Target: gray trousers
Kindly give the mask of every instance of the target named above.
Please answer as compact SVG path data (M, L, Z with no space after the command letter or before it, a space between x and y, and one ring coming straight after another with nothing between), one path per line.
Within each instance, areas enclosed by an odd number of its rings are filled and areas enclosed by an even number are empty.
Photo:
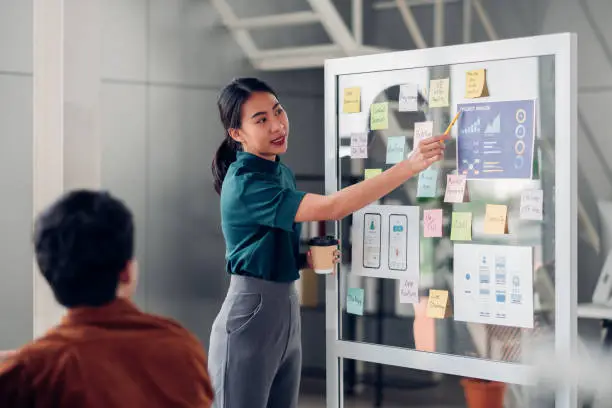
M209 347L208 366L215 392L214 408L297 408L302 359L300 309L296 290L293 283L280 283L242 276L232 275L228 293L220 311L213 325Z

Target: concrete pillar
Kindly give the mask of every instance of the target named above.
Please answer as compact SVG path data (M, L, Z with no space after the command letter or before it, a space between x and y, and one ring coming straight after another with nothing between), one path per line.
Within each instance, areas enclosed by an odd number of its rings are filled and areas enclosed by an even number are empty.
M100 58L100 0L34 0L34 131L33 218L65 191L77 188L100 188L100 142L99 119ZM57 303L33 260L34 311L33 315L34 337L39 336L57 323L65 311Z

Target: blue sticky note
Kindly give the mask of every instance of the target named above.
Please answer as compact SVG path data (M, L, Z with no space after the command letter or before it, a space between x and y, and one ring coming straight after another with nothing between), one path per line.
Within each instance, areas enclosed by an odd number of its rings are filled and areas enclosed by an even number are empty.
M363 316L364 302L364 289L358 288L348 288L347 299L347 313L352 314Z
M417 190L417 197L433 198L437 196L437 186L439 170L435 168L428 168L423 171L419 174Z
M404 136L392 136L387 138L387 147L386 164L393 164L401 162L406 157L404 152L406 141Z

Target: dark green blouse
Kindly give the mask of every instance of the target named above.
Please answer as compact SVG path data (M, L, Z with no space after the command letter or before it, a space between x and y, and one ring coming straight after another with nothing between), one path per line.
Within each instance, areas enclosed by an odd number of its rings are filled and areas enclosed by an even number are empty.
M238 152L237 159L229 168L223 183L221 195L221 212L222 228L226 243L226 268L229 273L254 277L279 282L289 282L298 279L302 260L299 251L301 224L295 222L295 216L305 193L296 190L295 178L291 170L277 159L273 162L245 152Z

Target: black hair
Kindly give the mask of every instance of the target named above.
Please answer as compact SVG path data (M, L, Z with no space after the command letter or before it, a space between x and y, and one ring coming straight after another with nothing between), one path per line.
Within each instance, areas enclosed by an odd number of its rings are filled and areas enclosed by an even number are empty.
M217 193L221 193L223 181L227 173L229 166L236 160L237 152L242 149L240 144L229 136L229 129L239 129L241 126L241 109L243 105L250 97L253 93L260 92L270 93L276 97L278 96L271 87L264 82L256 78L237 78L223 88L218 98L217 103L221 122L225 130L225 136L223 141L217 150L212 163L212 172L214 180L214 187Z
M63 195L36 219L34 234L34 244L37 263L41 272L49 284L58 302L68 308L80 306L101 306L115 299L120 273L133 258L134 248L134 229L132 213L123 203L106 192L98 192L83 190L77 190Z

